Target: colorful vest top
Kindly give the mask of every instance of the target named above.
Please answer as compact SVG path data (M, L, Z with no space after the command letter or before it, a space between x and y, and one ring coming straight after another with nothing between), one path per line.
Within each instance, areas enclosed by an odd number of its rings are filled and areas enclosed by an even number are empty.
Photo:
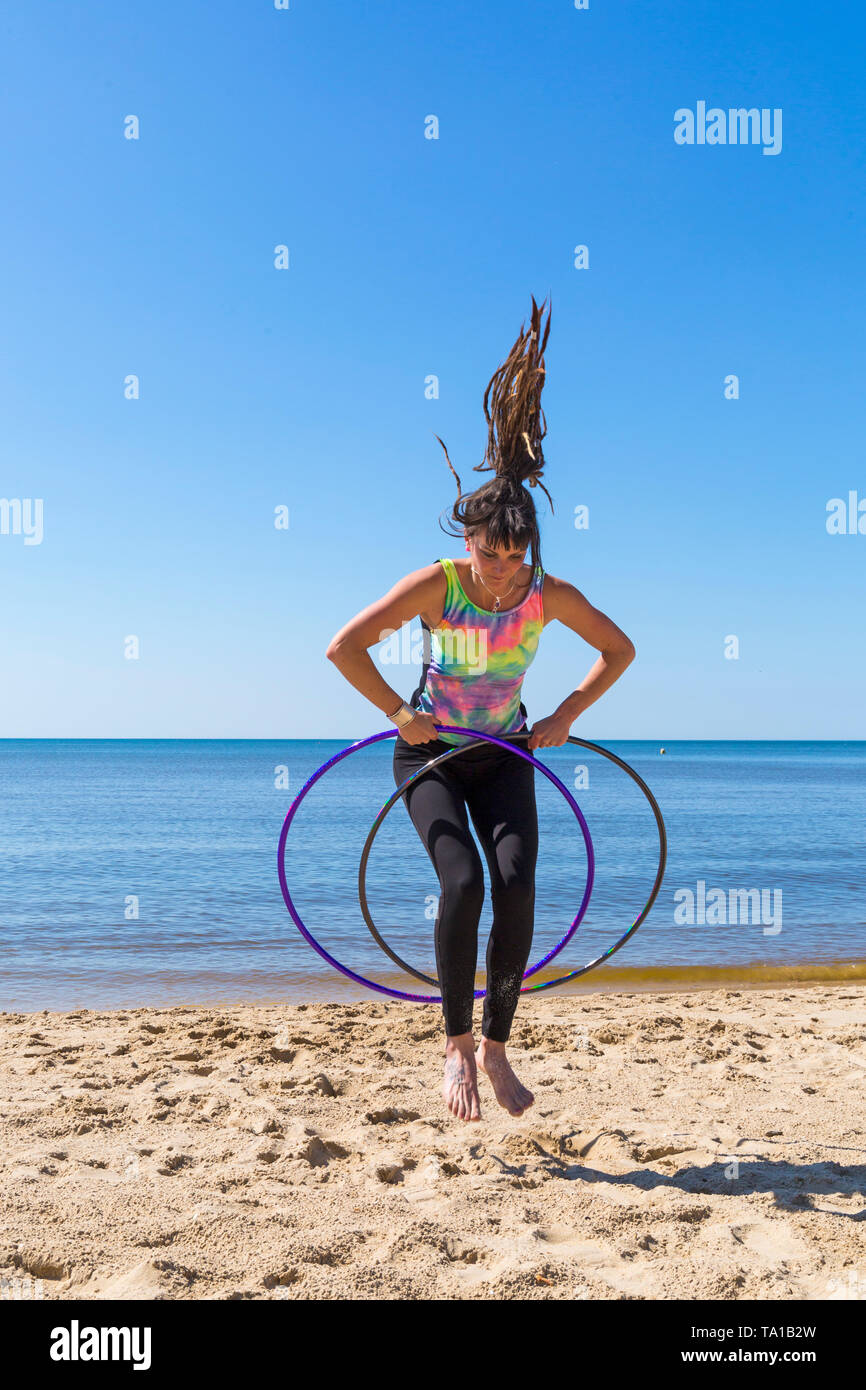
M451 558L439 558L447 576L447 591L441 624L432 631L422 618L424 661L420 683L409 702L411 706L432 715L437 723L478 730L501 737L523 727L525 710L520 701L524 674L533 660L543 626L543 569L538 566L525 599L514 608L496 612L480 609L467 598ZM462 735L438 734L443 743L456 744L464 742Z

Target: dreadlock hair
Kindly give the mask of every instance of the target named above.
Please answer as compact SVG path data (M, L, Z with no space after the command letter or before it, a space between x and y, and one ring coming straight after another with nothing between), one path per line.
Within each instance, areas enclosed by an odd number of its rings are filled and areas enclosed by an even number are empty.
M539 309L533 296L529 333L522 328L509 354L489 382L482 402L488 426L488 444L482 463L475 466L475 471L494 470L495 476L470 493L462 494L460 481L441 438L436 434L457 484L458 496L449 518L459 529L443 526L440 516L440 528L455 536L484 530L490 547L530 547L533 570L540 564L540 536L535 504L525 484L541 487L553 507L552 499L540 479L545 463L541 445L547 426L540 400L545 374L544 355L550 328L550 308L542 337L540 328L545 304Z

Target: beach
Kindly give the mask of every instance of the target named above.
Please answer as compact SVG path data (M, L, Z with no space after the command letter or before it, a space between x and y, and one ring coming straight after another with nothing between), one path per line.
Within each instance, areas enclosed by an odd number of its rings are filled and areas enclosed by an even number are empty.
M513 1028L508 1055L536 1102L520 1119L499 1108L486 1077L480 1076L482 1119L473 1124L450 1117L441 1098L442 1026L437 1009L375 997L366 1002L143 1008L0 1014L0 1093L2 1100L0 1284L7 1299L605 1299L815 1300L866 1297L863 1176L866 1151L866 993L862 984L813 984L774 988L704 988L523 998Z

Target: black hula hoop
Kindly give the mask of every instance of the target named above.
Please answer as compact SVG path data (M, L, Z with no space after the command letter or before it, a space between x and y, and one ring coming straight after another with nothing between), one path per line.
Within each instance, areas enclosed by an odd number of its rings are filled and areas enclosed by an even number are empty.
M659 863L651 893L643 909L634 922L615 944L586 965L555 979L526 987L523 992L537 992L557 986L582 975L604 962L624 945L647 917L658 895L665 871L667 852L667 841L665 827L659 806L649 787L635 770L616 754L592 742L569 735L567 742L593 751L608 759L624 770L642 790L654 812L659 838ZM397 800L401 799L418 778L465 749L481 745L485 741L477 739L440 754L414 773L392 794L379 813L367 837L361 857L359 869L359 904L367 926L380 948L402 969L410 975L436 987L441 987L438 978L428 976L408 965L384 940L372 919L366 897L366 867L374 840L385 817ZM525 731L508 738L529 738L532 731Z

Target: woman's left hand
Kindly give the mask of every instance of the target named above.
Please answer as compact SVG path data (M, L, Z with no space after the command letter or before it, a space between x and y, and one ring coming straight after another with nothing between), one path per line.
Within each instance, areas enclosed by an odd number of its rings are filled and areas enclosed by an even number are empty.
M568 740L573 719L566 714L556 713L538 721L533 724L526 746L529 752L539 747L562 746Z

